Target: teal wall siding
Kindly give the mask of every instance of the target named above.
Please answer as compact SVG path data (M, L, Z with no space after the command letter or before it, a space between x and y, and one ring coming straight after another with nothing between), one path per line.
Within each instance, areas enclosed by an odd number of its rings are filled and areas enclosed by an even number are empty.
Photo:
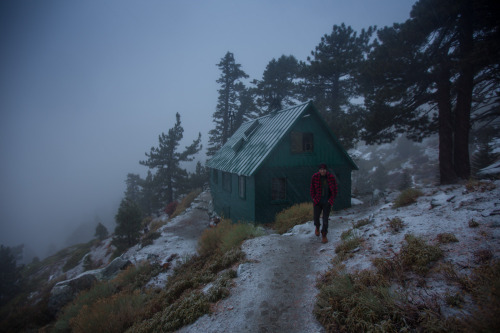
M337 210L351 207L351 175L352 167L346 159L341 150L332 140L331 134L317 114L312 112L299 119L289 133L285 133L278 145L253 176L246 178L246 199L239 198L238 191L238 175L232 173L231 184L231 193L224 190L222 184L222 172L217 170L218 175L216 184L211 174L211 188L215 211L220 215L235 221L253 221L259 223L269 223L274 221L276 214L293 205L299 203L311 201L309 192L311 177L318 169L319 163L326 163L331 171L335 173L339 187L339 192L333 208ZM298 153L291 153L291 134L293 132L314 133L314 148L312 152ZM279 201L272 201L272 178L286 178L286 199Z
M238 175L234 174L231 174L231 192L223 188L222 179L222 172L219 170L213 170L212 168L210 178L210 186L214 208L215 211L219 216L230 219L234 222L241 221L255 221L255 192L254 177L246 177L246 194L244 199L240 198L238 184ZM214 172L217 172L217 182L215 181Z

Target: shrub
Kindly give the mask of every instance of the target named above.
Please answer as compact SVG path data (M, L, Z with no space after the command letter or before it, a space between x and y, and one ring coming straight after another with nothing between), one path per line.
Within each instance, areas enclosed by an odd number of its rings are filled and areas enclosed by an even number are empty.
M149 230L141 239L141 247L144 247L153 244L155 239L159 238L161 236L161 232L160 232L153 230Z
M412 188L410 188L401 192L394 202L394 207L396 208L406 206L416 202L417 198L423 195L423 194L420 190Z
M336 271L330 271L324 281L320 286L320 291L314 311L315 316L328 332L388 332L404 330L407 326L404 313L396 306L398 297L390 292L389 285L384 277L367 270L354 274L348 274Z
M341 238L342 242L336 246L335 251L340 261L347 259L350 252L359 247L363 238L359 237L352 229L341 234Z
M201 193L202 189L201 188L193 191L186 195L182 200L176 207L174 211L171 216L169 215L170 218L173 218L183 213Z
M83 307L75 318L70 321L72 332L111 332L122 332L133 324L137 319L141 317L147 297L139 292L130 293L122 292L111 297L100 300L88 306Z
M470 192L474 192L478 191L480 192L491 191L496 188L496 186L493 182L474 180L476 179L470 179L466 184L465 186L467 191Z
M413 270L417 273L424 275L428 272L430 265L441 258L443 254L442 250L437 246L427 244L422 238L416 237L410 234L405 235L406 244L401 249L399 257L403 266L407 269Z
M496 261L482 265L473 270L471 280L473 284L472 289L472 295L475 301L478 305L476 309L470 316L466 316L462 321L462 325L465 331L472 332L496 332L500 326L500 316L497 315L500 313L500 295L499 291L500 281L500 261Z
M479 223L473 219L472 219L468 222L468 226L471 228L475 228L479 226Z
M279 233L282 234L286 232L295 226L313 220L313 208L312 203L307 202L294 205L291 207L282 211L276 215L274 224L273 225L274 229Z
M241 223L233 224L229 219L223 219L216 227L205 230L202 234L198 242L198 253L201 255L207 255L217 251L227 252L233 248L239 246L245 240L262 234L254 225L246 223Z
M398 232L404 227L404 223L401 218L397 217L395 217L391 219L388 219L390 229L394 232Z
M360 228L371 223L371 220L368 218L366 218L364 219L359 220L355 223L353 223L353 228Z
M437 235L437 239L439 243L444 244L455 242L458 242L458 240L454 234L450 233L441 233Z
M72 248L72 253L70 257L66 262L62 269L64 273L65 272L77 266L87 253L89 253L91 248L94 243L94 241L90 241L90 242L82 244L77 245Z
M174 213L178 205L178 203L177 201L173 201L166 206L165 210L164 210L167 215L170 216Z
M445 294L444 299L446 303L447 304L452 307L461 307L461 306L464 302L465 301L463 295L459 292L453 293L449 293L449 292Z

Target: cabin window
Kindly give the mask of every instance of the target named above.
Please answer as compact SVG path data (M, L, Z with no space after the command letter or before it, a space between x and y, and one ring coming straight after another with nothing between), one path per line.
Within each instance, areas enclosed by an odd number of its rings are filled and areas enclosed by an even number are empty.
M280 200L286 200L286 178L273 178L272 181L272 199L273 201Z
M218 184L218 170L214 169L212 169L212 176L213 182L214 184Z
M239 197L242 199L246 199L246 177L244 176L239 176L238 181L238 187Z
M222 175L222 186L225 191L230 192L231 192L232 185L231 180L231 174L227 172L223 172Z
M294 153L298 153L313 152L314 150L314 140L313 133L307 132L291 132L291 152Z

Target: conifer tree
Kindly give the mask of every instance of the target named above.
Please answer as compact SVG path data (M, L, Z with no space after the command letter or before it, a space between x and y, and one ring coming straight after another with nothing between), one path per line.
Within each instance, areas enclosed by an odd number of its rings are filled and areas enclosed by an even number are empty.
M137 243L140 234L142 217L142 213L138 205L134 202L126 198L121 200L120 206L115 218L117 225L115 229L115 244L119 248L124 246L128 247L132 246Z
M11 248L0 245L0 305L2 305L9 299L17 292L18 287L17 283L20 277L20 272L16 265L16 260Z
M174 126L168 130L168 134L162 133L159 137L159 143L158 147L152 147L149 154L144 154L149 158L144 161L140 161L140 164L147 166L152 170L155 170L154 179L153 181L161 201L164 205L173 201L175 192L182 187L187 175L186 171L180 167L180 163L193 160L193 155L197 154L202 149L201 140L201 133L198 134L198 138L193 140L192 144L188 146L181 152L178 151L178 147L183 137L184 128L182 127L179 112L176 115L176 122Z
M141 188L142 186L141 185L143 182L139 174L136 174L130 173L128 174L127 175L126 184L126 188L125 197L129 199L138 203L140 202L142 194Z
M109 234L107 229L100 221L96 227L94 236L98 238L99 240L103 240L107 238Z
M219 94L216 110L213 115L213 120L215 124L215 128L209 131L209 146L207 150L207 155L212 156L222 147L237 128L237 124L235 124L235 117L237 116L239 104L239 95L246 89L240 80L249 76L241 69L241 65L236 63L232 52L227 52L226 54L217 65L221 72L220 78L215 81L220 85ZM244 116L240 113L239 116L241 120Z
M466 179L470 176L469 141L472 113L475 105L480 109L498 102L498 86L500 50L500 22L497 2L482 0L419 0L415 4L406 22L379 30L375 49L371 54L363 81L367 88L365 95L365 104L369 112L366 114L363 138L367 143L391 142L399 133L405 133L410 139L418 141L432 133L439 132L439 155L440 183L455 183L459 178ZM474 102L473 93L480 97ZM485 116L496 114L486 112Z
M295 57L291 55L287 56L283 55L277 60L273 58L268 64L263 74L262 80L255 80L251 83L256 84L255 93L257 97L257 104L262 110L260 116L265 115L272 111L279 110L297 104L297 81L299 73L299 63Z
M311 53L311 57L307 58L307 64L302 63L303 91L303 98L314 100L315 105L322 113L327 123L346 149L351 149L358 139L360 113L361 109L359 105L353 103L354 99L361 96L358 77L366 56L370 49L370 39L375 30L374 26L370 27L359 34L350 27L342 23L340 26L334 25L331 33L322 37L320 42Z

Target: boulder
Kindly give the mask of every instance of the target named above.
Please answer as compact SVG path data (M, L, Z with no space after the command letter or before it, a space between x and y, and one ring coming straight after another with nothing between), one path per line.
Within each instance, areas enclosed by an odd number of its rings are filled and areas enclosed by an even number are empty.
M117 257L110 263L105 267L101 269L100 276L100 280L110 280L114 278L120 271L125 269L126 268L130 265L132 265L131 261L124 259L120 257Z
M55 315L63 307L70 302L82 291L90 289L97 281L104 280L110 280L117 276L120 271L132 264L129 260L118 257L105 267L100 269L85 272L74 278L57 283L52 289L49 297L48 306L51 313Z
M75 278L68 280L62 281L58 283L52 288L49 299L48 304L49 311L53 314L55 314L63 307L74 299L79 292L90 289L98 280L93 274L84 273Z

